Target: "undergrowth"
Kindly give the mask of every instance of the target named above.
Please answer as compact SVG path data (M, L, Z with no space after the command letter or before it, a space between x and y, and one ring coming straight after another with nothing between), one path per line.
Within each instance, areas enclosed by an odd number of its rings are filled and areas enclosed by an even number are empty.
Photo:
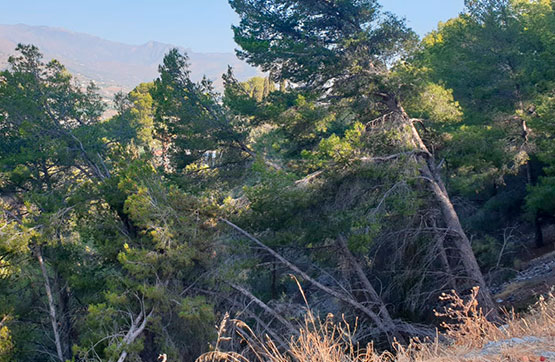
M555 361L555 299L553 293L541 298L525 315L520 316L512 312L506 312L502 322L498 323L489 321L479 308L476 298L479 289L475 288L469 297L463 299L454 292L442 295L441 300L446 304L442 311L436 311L436 315L441 321L441 330L434 339L423 341L415 337L406 345L395 342L390 351L378 352L371 343L363 346L352 341L357 326L352 326L343 319L339 320L330 315L322 319L316 316L311 310L307 311L304 322L299 328L299 334L291 337L285 346L266 335L258 336L243 322L226 315L219 328L217 342L212 351L198 357L197 362L375 362L465 361L520 361L524 362L541 361ZM237 352L224 351L224 346Z

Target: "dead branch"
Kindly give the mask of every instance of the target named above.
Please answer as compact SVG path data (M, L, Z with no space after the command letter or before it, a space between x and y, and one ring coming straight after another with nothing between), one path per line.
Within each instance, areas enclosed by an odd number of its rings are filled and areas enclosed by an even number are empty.
M392 332L384 323L381 317L374 312L357 301L338 292L320 283L311 277L295 265L283 257L278 253L263 243L251 234L226 219L220 218L220 220L245 236L252 241L258 246L263 249L311 284L326 293L352 306L365 314L374 322L381 332L385 334L392 341Z
M299 329L294 327L291 323L284 318L278 313L243 287L240 286L233 283L231 283L232 288L238 291L259 306L266 312L274 317L281 323L288 328L293 335L298 335Z

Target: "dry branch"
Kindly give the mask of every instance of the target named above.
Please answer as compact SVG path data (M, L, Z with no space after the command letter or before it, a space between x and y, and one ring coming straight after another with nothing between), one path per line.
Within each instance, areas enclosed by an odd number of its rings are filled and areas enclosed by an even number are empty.
M391 341L394 336L394 331L389 329L380 316L367 307L363 305L349 296L344 295L320 283L275 251L263 243L251 234L236 225L225 219L221 218L220 220L245 236L254 243L274 257L311 284L326 293L348 304L362 312L370 318L375 323L379 330L387 336Z

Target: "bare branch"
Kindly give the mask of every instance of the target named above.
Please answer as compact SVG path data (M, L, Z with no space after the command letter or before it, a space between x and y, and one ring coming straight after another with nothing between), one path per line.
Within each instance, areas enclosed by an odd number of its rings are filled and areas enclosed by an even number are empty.
M220 220L245 236L296 273L317 288L330 295L352 306L367 315L388 338L392 337L392 331L384 324L382 319L373 311L357 301L342 294L320 283L311 277L295 265L283 257L278 253L263 243L251 234L236 225L225 219L220 218Z

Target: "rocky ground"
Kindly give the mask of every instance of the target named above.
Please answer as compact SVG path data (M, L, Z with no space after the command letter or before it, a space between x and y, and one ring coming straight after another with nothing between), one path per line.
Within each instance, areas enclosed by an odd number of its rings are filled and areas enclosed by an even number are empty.
M509 309L513 308L518 311L522 311L535 302L540 295L544 295L552 291L555 285L555 251L553 251L528 261L522 269L513 279L498 286L492 288L496 301L503 307Z

